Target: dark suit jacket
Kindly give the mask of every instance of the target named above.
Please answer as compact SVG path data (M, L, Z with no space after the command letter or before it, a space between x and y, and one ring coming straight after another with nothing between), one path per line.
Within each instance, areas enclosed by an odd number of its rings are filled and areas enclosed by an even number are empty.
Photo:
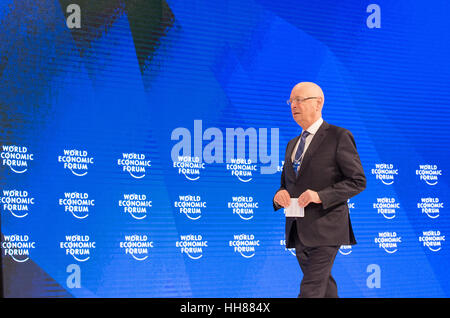
M296 222L297 231L302 244L310 247L332 245L352 245L356 243L349 215L347 200L364 190L366 186L366 179L353 136L349 130L329 124L324 121L314 136L303 157L298 176L296 177L292 164L291 155L299 137L290 140L287 146L281 178L281 187L277 192L283 189L287 190L292 198L297 198L308 189L318 192L322 204L311 203L305 207L305 216L301 218L286 217L286 248L294 248L294 241L290 239L290 233L293 223ZM282 207L273 201L274 209L278 210Z

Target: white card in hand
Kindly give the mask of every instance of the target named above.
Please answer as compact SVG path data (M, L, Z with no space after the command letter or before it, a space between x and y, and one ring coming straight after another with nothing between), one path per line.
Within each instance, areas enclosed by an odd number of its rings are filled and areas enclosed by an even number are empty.
M291 203L288 207L284 209L285 211L285 216L288 217L304 217L304 208L300 207L298 204L298 199L296 198L291 198Z

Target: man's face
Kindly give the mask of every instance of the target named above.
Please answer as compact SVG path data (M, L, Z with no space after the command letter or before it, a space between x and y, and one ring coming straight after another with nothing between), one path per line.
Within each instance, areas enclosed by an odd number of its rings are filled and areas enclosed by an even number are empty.
M315 98L304 100L303 99L310 97L317 97L312 91L305 87L294 87L290 95L292 116L297 123L305 129L309 127L313 123L317 120L320 115L320 98Z

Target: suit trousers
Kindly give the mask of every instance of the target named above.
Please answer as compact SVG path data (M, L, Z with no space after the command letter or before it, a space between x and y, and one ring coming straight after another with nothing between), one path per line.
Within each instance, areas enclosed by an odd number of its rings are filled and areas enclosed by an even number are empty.
M337 285L331 274L331 270L336 256L340 246L329 246L307 247L303 245L297 232L297 228L294 221L291 231L289 239L293 239L295 243L296 256L303 274L303 278L300 285L300 292L298 296L300 298L338 298Z

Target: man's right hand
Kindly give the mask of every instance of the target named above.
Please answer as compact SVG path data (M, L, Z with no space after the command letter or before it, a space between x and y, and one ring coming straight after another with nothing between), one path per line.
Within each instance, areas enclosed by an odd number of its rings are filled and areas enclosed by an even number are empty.
M290 205L291 201L290 195L288 191L286 190L279 190L275 195L274 200L276 203L284 208L286 208Z

